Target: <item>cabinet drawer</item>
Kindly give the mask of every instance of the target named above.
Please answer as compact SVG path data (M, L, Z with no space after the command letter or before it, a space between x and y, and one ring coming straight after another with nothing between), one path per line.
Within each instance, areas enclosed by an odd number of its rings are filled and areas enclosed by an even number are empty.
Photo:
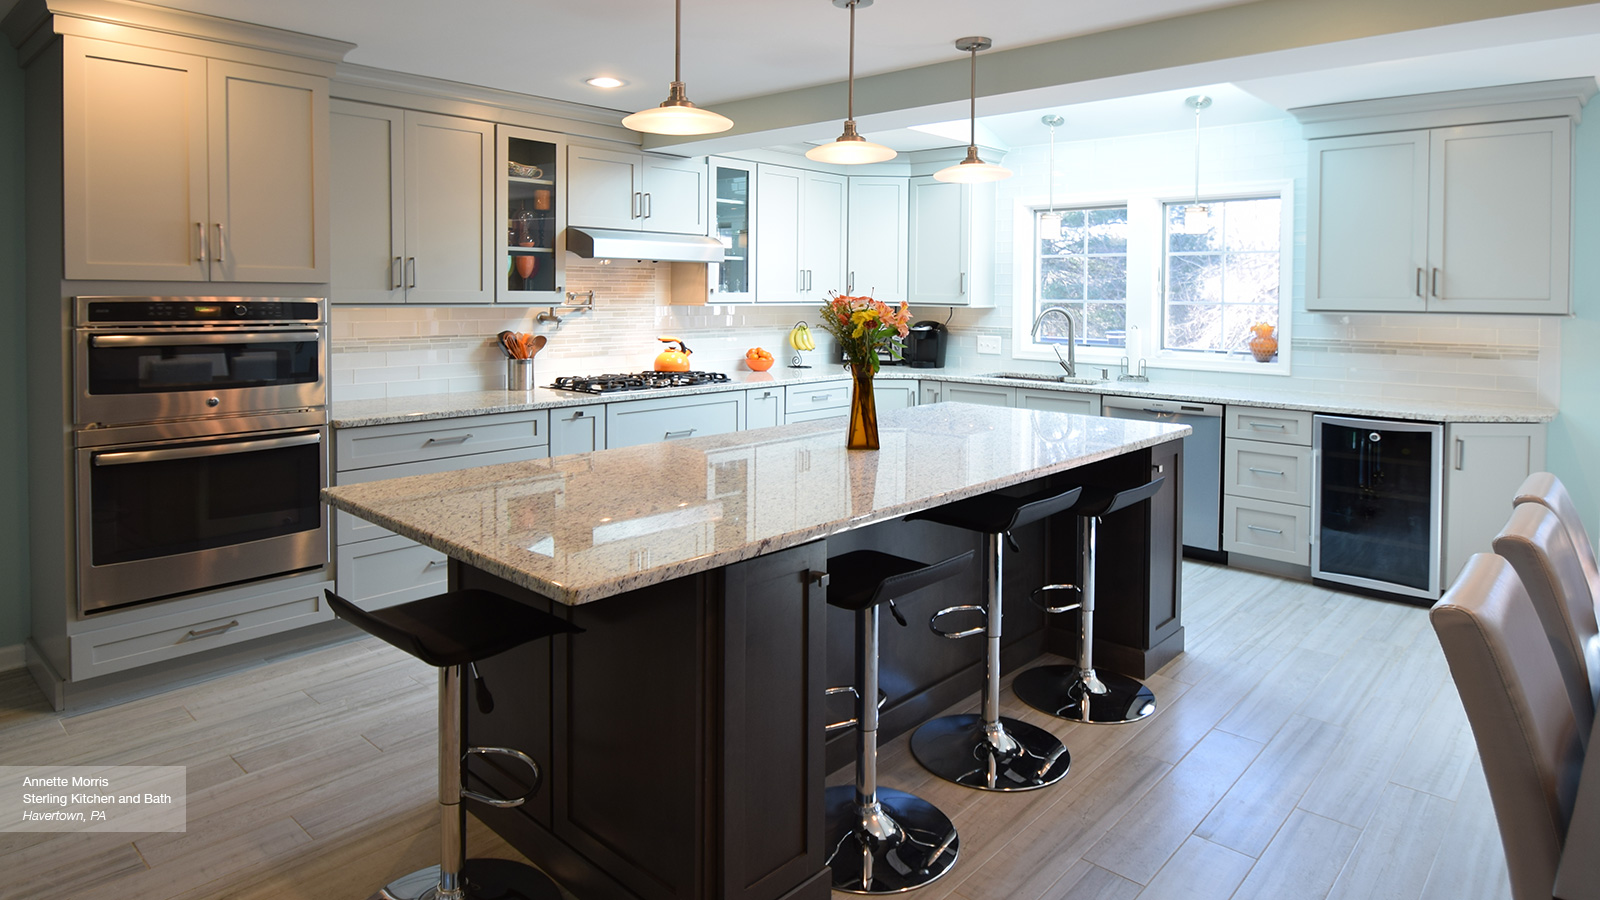
M850 414L848 408L815 409L801 412L789 412L786 416L785 422L789 424L814 421L822 419L835 418L841 418Z
M838 382L788 386L785 390L785 408L789 421L802 421L794 418L795 414L824 409L847 409L850 401L851 384L847 380Z
M1309 446L1311 442L1311 429L1312 413L1308 411L1266 409L1229 405L1225 414L1225 437Z
M341 472L357 469L518 448L547 445L548 413L541 410L409 423L341 429L335 433L335 469Z
M1062 412L1084 415L1099 416L1102 411L1101 397L1096 394L1048 390L1016 389L1017 408Z
M1311 498L1311 448L1259 441L1229 439L1225 459L1224 494L1308 506Z
M334 618L321 593L334 584L329 581L319 581L176 613L74 634L68 637L72 682L134 668L297 628Z
M608 448L627 447L670 440L730 433L740 430L744 422L744 393L739 391L725 393L612 403L606 406L606 435Z
M341 546L337 550L337 582L339 595L365 609L372 610L441 593L446 589L447 561L445 554L397 535Z
M386 479L459 470L469 468L546 457L546 452L543 446L477 454L470 454L412 463L336 472L334 480L336 485L354 484ZM390 531L346 512L334 510L334 532L336 545L393 535Z
M1224 548L1227 552L1308 566L1310 562L1309 543L1310 512L1308 507L1226 496L1224 506Z

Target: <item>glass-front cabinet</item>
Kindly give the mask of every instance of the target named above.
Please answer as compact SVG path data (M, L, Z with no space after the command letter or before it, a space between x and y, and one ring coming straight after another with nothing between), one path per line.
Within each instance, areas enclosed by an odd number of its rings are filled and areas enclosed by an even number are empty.
M711 171L710 214L714 237L720 241L724 250L724 262L712 266L717 273L712 280L716 294L712 302L731 303L755 300L751 259L753 215L755 196L753 188L755 164L713 157L709 161Z
M566 198L560 187L562 180L559 168L565 157L565 139L551 133L500 124L496 127L497 145L497 207L499 214L497 253L500 283L496 295L497 302L558 302L564 289L564 231L566 224Z

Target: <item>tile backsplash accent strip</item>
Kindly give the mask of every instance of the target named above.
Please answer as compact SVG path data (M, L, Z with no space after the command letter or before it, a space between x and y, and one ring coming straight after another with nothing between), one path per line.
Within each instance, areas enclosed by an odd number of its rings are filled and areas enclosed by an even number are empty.
M1359 353L1373 353L1391 355L1413 355L1439 357L1463 357L1477 359L1505 359L1538 360L1540 347L1493 344L1466 344L1392 341L1297 338L1293 340L1294 350Z

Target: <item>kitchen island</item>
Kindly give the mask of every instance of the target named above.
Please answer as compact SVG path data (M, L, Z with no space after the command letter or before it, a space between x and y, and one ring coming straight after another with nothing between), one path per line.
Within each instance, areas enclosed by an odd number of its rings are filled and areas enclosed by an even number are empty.
M327 502L448 554L452 586L489 588L569 618L585 632L506 653L478 666L496 696L492 714L469 705L469 743L517 746L545 765L548 781L528 805L516 810L474 809L484 821L580 896L630 898L822 898L829 892L821 837L826 683L849 683L848 616L829 622L824 573L829 555L866 546L930 561L974 545L972 536L900 519L907 514L989 491L1147 478L1154 468L1174 476L1158 498L1103 529L1102 592L1122 605L1105 611L1106 633L1140 675L1182 649L1177 577L1180 426L948 403L889 412L881 418L882 450L848 452L837 420L332 488ZM978 689L979 642L944 642L920 627L928 608L978 598L977 571L904 608L916 626L884 630L885 734L903 730ZM1074 576L1072 516L1065 515L1017 536L1024 551L1008 566L1007 609L1008 665L1059 647L1026 597L1033 586ZM474 759L470 780L507 793L521 793L520 773Z

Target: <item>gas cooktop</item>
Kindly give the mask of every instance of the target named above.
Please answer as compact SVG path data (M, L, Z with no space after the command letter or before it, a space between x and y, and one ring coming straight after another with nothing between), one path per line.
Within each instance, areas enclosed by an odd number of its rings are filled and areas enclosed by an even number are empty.
M731 379L723 373L693 371L685 372L663 372L649 371L629 374L607 374L595 376L558 376L550 387L556 389L597 394L628 391L640 391L725 383Z

